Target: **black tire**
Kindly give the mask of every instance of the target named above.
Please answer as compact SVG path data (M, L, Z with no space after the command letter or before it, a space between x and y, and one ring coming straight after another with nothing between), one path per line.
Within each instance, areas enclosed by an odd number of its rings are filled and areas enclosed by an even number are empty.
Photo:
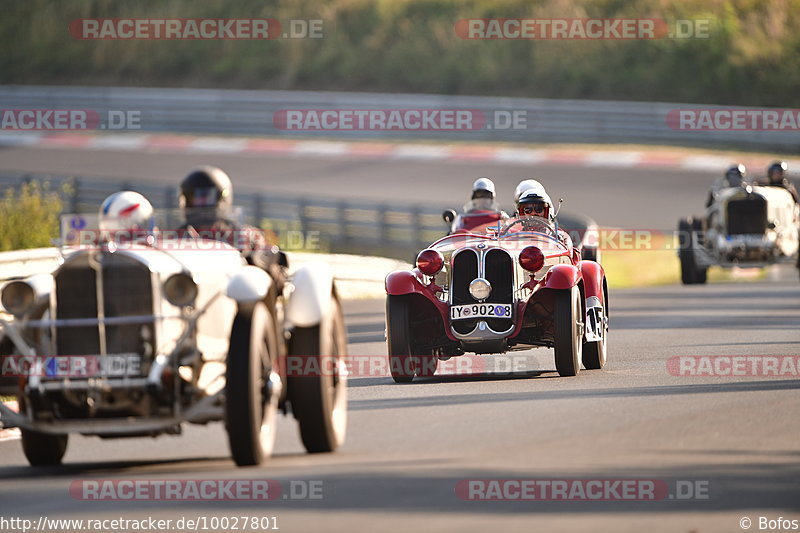
M234 461L240 466L258 465L271 455L274 444L278 402L276 397L270 397L268 385L272 368L269 350L269 330L271 323L267 309L262 301L253 305L240 308L234 320L226 364L225 408L226 424L230 447Z
M320 326L297 328L293 331L289 344L289 356L307 358L305 368L320 369L312 375L290 375L287 379L287 392L294 416L298 422L302 442L309 453L331 452L338 448L345 440L347 423L347 374L344 370L344 359L347 354L347 340L342 310L338 300L334 297L331 302L334 307L331 323L324 328Z
M561 377L575 376L579 374L582 354L582 332L579 324L582 320L582 306L580 300L580 291L576 286L569 290L559 290L555 292L554 301L554 348L556 369Z
M35 467L60 465L67 449L68 439L68 435L53 435L22 429L21 434L22 445L24 453L30 465Z
M388 295L386 307L387 337L387 344L391 375L396 383L410 383L413 379L416 372L416 365L412 355L412 345L410 335L409 302L407 298L403 296Z
M705 284L707 281L707 273L708 267L701 267L697 265L696 257L696 253L694 254L695 260L696 275L695 279L697 284ZM691 221L692 232L696 239L701 239L704 231L702 220L698 218L692 218Z
M679 257L681 272L681 280L684 285L689 285L698 283L698 271L695 259L695 254L693 246L694 242L692 235L692 224L690 219L685 218L680 220L678 225L679 245Z
M595 370L604 368L607 358L607 340L608 332L607 321L605 321L602 330L602 337L600 341L589 342L583 344L582 360L584 367L588 370ZM607 317L608 305L607 300L604 304L604 319Z

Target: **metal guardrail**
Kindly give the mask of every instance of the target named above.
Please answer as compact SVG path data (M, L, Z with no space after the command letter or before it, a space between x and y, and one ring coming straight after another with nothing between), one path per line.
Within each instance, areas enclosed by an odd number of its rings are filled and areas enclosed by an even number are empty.
M0 86L0 101L5 109L91 109L103 115L110 110L141 112L141 130L146 131L284 136L295 136L402 139L484 140L513 142L648 143L719 147L741 147L782 150L797 150L800 145L800 130L768 131L686 131L671 129L665 121L670 110L690 108L724 109L720 106L668 103L479 97L439 95L226 90L154 88L45 86ZM496 111L525 111L528 125L523 129L482 129L475 131L358 131L292 132L276 128L272 118L276 112L289 109L470 109L492 113Z
M318 238L320 251L390 257L409 261L415 253L446 233L446 227L441 217L442 209L434 206L416 206L358 201L338 201L310 200L304 197L272 194L237 188L237 205L242 206L245 222L275 233L283 248L292 249L315 248L314 239ZM131 180L108 179L103 181L72 176L1 173L0 178L0 192L33 181L44 184L62 197L65 213L96 213L103 200L112 193L122 190L133 190L141 193L158 209L175 208L178 204L176 186L142 184ZM175 227L179 224L176 213Z

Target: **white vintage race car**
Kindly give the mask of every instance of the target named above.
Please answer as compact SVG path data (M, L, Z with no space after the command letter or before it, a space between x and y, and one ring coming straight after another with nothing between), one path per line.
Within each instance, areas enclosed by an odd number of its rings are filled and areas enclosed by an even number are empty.
M346 428L346 341L343 316L329 267L311 263L296 270L279 292L276 281L264 270L247 264L238 250L222 242L196 239L189 243L168 240L64 249L60 266L53 273L7 282L0 295L4 308L14 319L1 321L4 335L0 348L0 394L16 396L20 410L16 413L0 403L0 420L5 427L20 427L25 455L32 465L60 464L70 432L106 438L179 434L184 423L225 422L232 456L238 465L256 465L272 452L277 411L292 412L299 423L302 441L309 452L333 451L344 441ZM301 356L322 371L307 374L287 372L286 357Z
M734 267L763 267L780 263L798 264L798 240L800 228L800 209L789 192L782 187L754 185L743 183L742 186L720 188L712 191L705 217L691 217L680 220L678 230L680 239L679 256L683 284L706 283L708 266Z

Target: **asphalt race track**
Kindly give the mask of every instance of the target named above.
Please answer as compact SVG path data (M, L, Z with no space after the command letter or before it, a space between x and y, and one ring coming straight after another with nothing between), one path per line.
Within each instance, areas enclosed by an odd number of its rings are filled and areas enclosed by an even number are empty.
M674 230L680 217L702 212L707 192L718 173L665 169L610 168L606 166L587 167L556 165L537 165L529 167L483 162L464 162L332 159L323 157L280 155L245 155L166 153L142 153L119 151L75 151L51 148L0 147L0 170L73 175L101 180L111 178L177 186L180 181L192 168L201 164L215 164L229 172L235 186L293 194L307 194L323 198L346 198L373 199L378 202L446 204L458 209L467 201L472 183L478 176L490 176L496 183L499 201L504 208L512 209L513 190L522 179L535 178L545 184L553 199L564 198L563 208L568 211L588 214L605 227ZM764 169L751 169L756 175Z
M760 517L800 519L800 397L798 376L679 376L667 361L676 356L775 356L800 354L800 286L796 270L785 267L760 282L615 290L610 295L611 326L608 364L603 371L583 371L575 378L558 378L550 349L540 349L509 357L468 359L477 373L462 371L398 386L380 371L351 378L348 442L335 454L305 455L292 418L281 420L274 457L260 468L240 469L232 465L223 426L188 427L181 437L105 441L72 436L63 468L28 468L19 441L0 441L0 507L4 516L88 519L275 516L281 531L721 531L741 531L740 520L747 516L757 531ZM700 210L710 175L669 171L536 167L521 175L519 168L439 163L361 162L282 158L245 160L213 156L208 161L224 165L240 183L278 189L277 180L287 180L282 187L372 197L390 195L398 201L412 200L412 189L424 190L428 199L465 198L472 178L484 171L510 192L518 179L538 175L551 190L562 186L573 210L596 208L591 214L603 225L672 228L678 216ZM123 480L275 479L285 490L272 502L82 501L71 496L70 485L81 480ZM668 490L656 501L466 501L458 483L483 479L592 480L651 480ZM139 177L173 183L196 162L189 156L74 153L60 150L0 150L0 169ZM351 355L375 361L385 356L383 300L355 300L345 303ZM303 498L303 487L318 487L320 498Z

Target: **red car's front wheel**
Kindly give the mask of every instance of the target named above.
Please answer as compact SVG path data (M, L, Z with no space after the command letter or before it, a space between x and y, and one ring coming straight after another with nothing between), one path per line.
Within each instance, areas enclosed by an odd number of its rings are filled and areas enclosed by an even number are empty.
M412 347L410 335L409 304L408 298L404 296L388 295L386 306L387 340L387 344L391 374L395 382L402 383L408 383L413 380L416 370L416 366L412 354Z
M558 290L555 295L554 324L554 347L556 368L560 376L575 376L579 373L582 357L582 307L580 301L580 291L576 286L570 289Z

